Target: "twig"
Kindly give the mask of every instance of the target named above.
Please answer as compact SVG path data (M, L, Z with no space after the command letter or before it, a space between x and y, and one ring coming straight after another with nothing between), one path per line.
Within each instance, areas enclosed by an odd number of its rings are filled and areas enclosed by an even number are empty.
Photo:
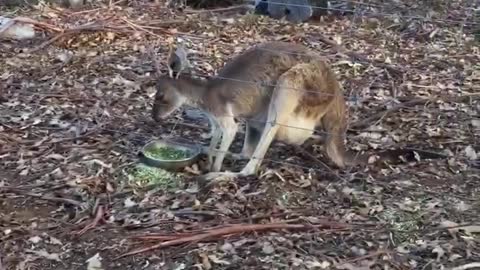
M235 5L237 6L232 6L230 7L213 9L197 10L190 10L192 9L184 10L187 12L193 14L205 13L212 12L224 12L235 11L239 9L244 10L249 10L251 9L249 5Z
M79 207L83 205L83 203L75 200L66 198L56 197L47 196L29 192L26 192L20 189L10 188L6 191L9 192L24 195L37 198L39 199L57 202L60 202L76 206L80 206Z
M126 0L120 0L113 3L110 3L109 5L105 7L95 8L94 9L78 11L70 13L70 15L76 15L89 13L97 11L104 9L110 9L111 7L116 5Z
M97 209L96 215L93 221L85 226L83 229L75 233L75 235L80 236L82 235L89 230L97 226L98 224L103 218L105 214L104 206L100 205Z
M317 228L329 228L333 227L331 222L327 222L323 224L314 225L294 224L281 223L261 224L238 224L216 229L212 229L200 234L182 237L175 239L170 240L163 242L147 247L139 249L120 255L116 259L153 250L191 242L197 242L208 239L216 237L223 237L221 236L236 234L250 232L256 232L270 230L275 230L288 229L292 230L297 229L303 230L308 229ZM344 229L349 226L341 224ZM333 225L338 227L338 222Z
M95 9L84 10L73 12L70 13L71 16L76 15L85 14L94 12L104 9L102 8L93 8Z
M33 190L33 189L43 187L47 185L44 183L36 183L38 184L33 184L14 186L0 186L0 194L2 190L7 190L5 191L12 190L17 190L22 191L26 189ZM42 173L39 175L43 175L46 173L44 172L52 171L47 169L48 170L42 170ZM64 187L68 185L61 185L59 186L55 186L58 187ZM56 166L55 169L57 168ZM51 187L50 190L52 189ZM30 182L29 180L28 182Z
M84 139L94 134L100 130L100 128L96 128L94 129L89 131L84 134L77 136L66 138L64 138L48 142L45 144L54 144L66 142L79 140L80 139Z
M341 263L335 267L337 267L343 265L347 263L352 263L370 258L380 255L385 254L389 254L390 252L390 251L382 249L376 251L353 259L348 260L345 262Z
M174 24L184 24L187 22L184 20L167 20L169 21L161 20L150 20L152 21L145 22L143 26L143 27L157 25L166 26Z
M61 33L44 42L38 46L29 51L32 53L42 49L58 40L68 35L68 33Z
M451 270L464 270L473 268L480 267L480 262L473 262L475 263L470 263L460 266L455 267L450 269Z
M189 216L199 215L203 216L207 216L212 217L219 216L220 214L214 211L207 211L197 210L187 209L184 209L180 210L173 212L174 215L178 217Z
M37 21L29 18L23 17L18 17L11 19L14 21L31 24L41 27L47 28L57 32L61 32L64 31L60 28L56 27L53 25Z
M71 34L87 31L102 31L107 29L111 31L125 31L120 28L110 27L112 26L106 26L105 23L93 22L90 23L87 23L80 26L62 30L61 30L57 32L62 32L60 33L49 40L36 47L31 50L30 49L30 53L35 52L44 48L45 47L61 38ZM114 17L112 16L108 17L102 21L106 21Z
M229 234L248 232L264 230L273 229L295 229L304 228L304 225L280 224L257 224L253 225L247 224L249 225L240 225L233 227L222 228L208 232L196 235L182 237L170 240L153 245L152 246L135 250L121 255L116 259L136 254L153 250L158 248L162 248L176 245L191 242L198 242L213 237L221 236Z
M4 134L0 134L0 136L6 139L7 140L9 140L14 142L18 144L26 143L22 140L20 140L11 136L11 135Z
M134 29L143 31L151 35L155 36L159 38L161 38L163 37L159 35L154 33L151 31L144 28L143 26L139 25L136 24L124 18L121 18L121 20L122 20L129 25Z
M152 234L139 236L135 236L129 237L130 239L141 240L153 240L168 241L180 238L181 237L189 237L195 235L194 233L178 233L169 235L161 234Z

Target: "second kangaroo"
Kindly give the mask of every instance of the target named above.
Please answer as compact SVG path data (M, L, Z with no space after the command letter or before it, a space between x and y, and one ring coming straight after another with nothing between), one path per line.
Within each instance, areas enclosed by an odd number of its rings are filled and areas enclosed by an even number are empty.
M161 75L157 82L157 91L151 116L157 121L166 117L184 104L201 109L209 116L212 126L212 136L209 149L210 172L206 178L213 178L224 175L243 176L255 174L273 140L280 140L288 143L300 145L312 136L315 128L320 126L325 132L324 142L327 156L340 168L357 163L352 155L346 151L344 142L347 120L347 108L341 86L327 63L317 54L302 45L283 42L266 42L250 48L234 58L219 71L218 75L206 80L194 78L179 74L175 76ZM232 143L238 129L236 118L246 118L246 132L242 153L251 159L239 173L220 172L225 155ZM220 148L216 149L220 142Z

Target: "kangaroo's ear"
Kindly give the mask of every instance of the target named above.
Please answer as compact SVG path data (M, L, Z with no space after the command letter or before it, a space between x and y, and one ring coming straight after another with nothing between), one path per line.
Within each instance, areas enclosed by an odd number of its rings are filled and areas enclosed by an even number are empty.
M155 43L150 45L147 50L148 55L149 55L153 62L155 71L157 78L162 76L161 66L160 62L156 53L156 48L158 47L160 39L158 39Z
M167 61L168 61L168 65L169 76L172 78L178 78L179 76L182 72L190 67L190 64L188 60L188 54L184 46L180 44L179 44L175 50L174 51L174 47L171 43L170 45L169 54Z

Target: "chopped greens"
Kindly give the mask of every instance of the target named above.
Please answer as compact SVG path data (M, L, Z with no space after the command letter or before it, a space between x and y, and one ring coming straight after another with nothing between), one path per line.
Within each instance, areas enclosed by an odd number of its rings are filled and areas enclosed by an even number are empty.
M179 160L187 158L191 155L186 151L173 148L173 147L164 146L162 147L158 147L151 149L146 150L145 153L146 156L154 159L173 160Z
M165 189L176 187L178 179L176 175L165 170L158 168L146 166L141 163L133 168L128 172L130 183L139 186L157 185Z

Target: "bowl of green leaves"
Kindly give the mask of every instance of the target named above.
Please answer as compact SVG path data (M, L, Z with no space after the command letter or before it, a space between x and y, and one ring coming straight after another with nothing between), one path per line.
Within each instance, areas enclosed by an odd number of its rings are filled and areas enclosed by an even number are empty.
M191 165L197 161L201 153L201 148L195 145L184 144L165 140L153 140L144 146L139 153L139 157L141 162L149 166L162 168L163 169L173 171L179 171L186 167Z

